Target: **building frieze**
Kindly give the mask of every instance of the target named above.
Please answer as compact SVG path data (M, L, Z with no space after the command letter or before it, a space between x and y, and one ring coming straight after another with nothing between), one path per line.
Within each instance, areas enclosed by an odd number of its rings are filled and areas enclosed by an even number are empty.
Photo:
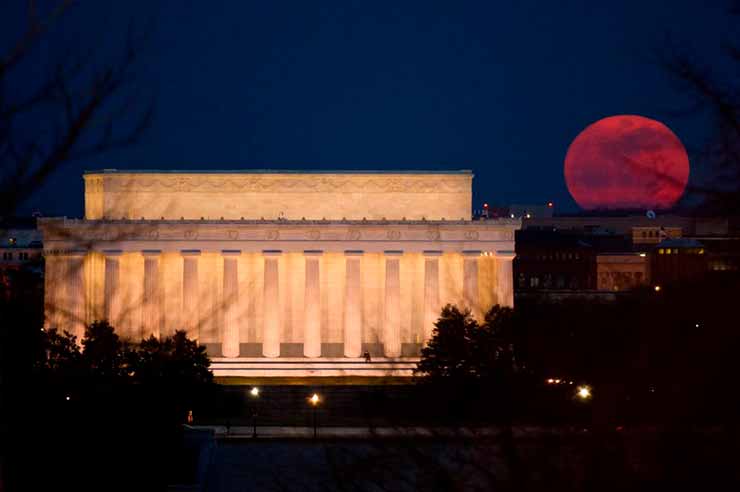
M41 219L39 223L47 240L62 240L75 239L87 241L142 241L173 240L198 241L208 240L251 241L420 241L512 241L520 222L508 219L484 221L283 221L257 221L253 220L235 221L206 220L198 221L173 221L83 220L59 218L55 219Z
M344 175L306 174L299 175L221 174L212 175L124 174L105 175L85 174L86 185L91 192L132 192L155 193L193 192L204 193L285 192L312 193L356 192L371 193L458 193L470 191L472 175L451 175L441 179L437 176L393 175L362 174L349 176Z

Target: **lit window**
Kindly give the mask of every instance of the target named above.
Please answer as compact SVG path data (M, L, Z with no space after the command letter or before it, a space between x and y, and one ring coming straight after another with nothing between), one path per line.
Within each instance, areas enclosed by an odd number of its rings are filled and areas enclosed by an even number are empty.
M663 250L665 249L661 248L658 250L658 254L663 255L665 251Z
M704 253L704 249L699 249L698 254L703 255Z

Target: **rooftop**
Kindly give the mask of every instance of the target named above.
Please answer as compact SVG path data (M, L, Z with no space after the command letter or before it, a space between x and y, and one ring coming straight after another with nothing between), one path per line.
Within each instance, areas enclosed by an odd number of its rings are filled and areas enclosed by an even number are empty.
M472 175L473 171L469 169L445 170L413 169L385 170L370 170L356 169L352 170L344 169L245 169L223 170L183 170L161 169L149 169L145 170L137 169L103 169L99 170L86 170L83 174L407 174L411 175L416 174L465 175Z

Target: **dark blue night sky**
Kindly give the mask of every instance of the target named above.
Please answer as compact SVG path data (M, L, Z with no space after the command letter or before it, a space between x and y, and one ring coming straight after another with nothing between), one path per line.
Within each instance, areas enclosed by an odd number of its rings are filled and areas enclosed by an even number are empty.
M687 102L652 59L670 33L711 63L721 35L731 29L725 2L624 0L609 2L578 1L458 2L445 1L395 2L173 1L152 2L82 2L57 30L57 42L40 50L25 82L30 83L60 46L83 46L105 38L104 46L117 44L131 19L150 27L152 35L139 68L138 86L157 92L156 115L149 131L138 145L64 167L24 210L40 209L45 215L82 215L82 170L103 168L160 169L336 168L341 169L473 169L475 173L475 204L543 203L552 199L560 210L577 210L563 179L563 159L570 142L585 126L606 115L630 113L663 120L689 147L702 143L705 121L673 114ZM3 46L23 15L8 6L0 8Z

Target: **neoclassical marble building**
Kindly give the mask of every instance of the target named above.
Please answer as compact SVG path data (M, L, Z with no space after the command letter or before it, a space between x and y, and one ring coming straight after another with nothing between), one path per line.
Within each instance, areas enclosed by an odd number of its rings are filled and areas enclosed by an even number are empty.
M184 329L208 349L216 375L282 376L331 375L409 375L421 347L431 333L441 306L449 302L470 307L477 316L494 304L513 305L512 264L514 253L514 233L520 222L508 219L471 221L472 171L260 171L188 172L103 170L85 173L85 219L52 218L40 219L46 258L46 326L65 329L81 337L87 322L107 318L122 336L137 339ZM364 352L372 355L372 363L365 362Z

